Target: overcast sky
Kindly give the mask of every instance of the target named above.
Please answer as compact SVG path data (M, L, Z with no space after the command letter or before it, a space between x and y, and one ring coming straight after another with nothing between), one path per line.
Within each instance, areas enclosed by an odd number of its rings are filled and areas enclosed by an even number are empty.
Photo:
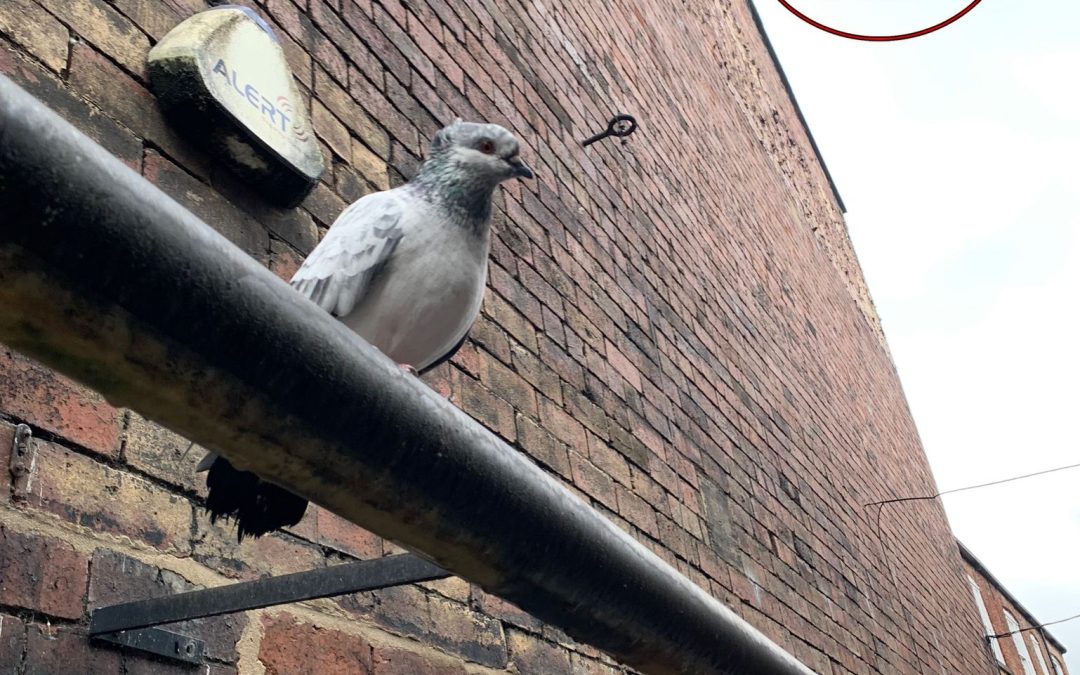
M1080 343L1077 298L1080 287L1080 6L1079 0L988 0L951 26L929 36L898 43L863 43L835 37L806 25L773 0L754 0L847 209L848 226L941 491L1080 461L1075 425L1080 418ZM1040 621L1050 621L1080 612L1080 469L944 497L954 532ZM788 0L800 11L834 27L858 33L901 33L932 25L966 7L971 0ZM1070 649L1068 666L1080 674L1080 623L1080 619L1049 629Z

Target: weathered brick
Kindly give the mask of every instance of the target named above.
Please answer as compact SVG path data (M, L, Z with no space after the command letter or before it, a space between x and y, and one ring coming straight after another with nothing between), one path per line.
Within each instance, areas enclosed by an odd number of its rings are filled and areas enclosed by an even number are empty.
M370 532L324 509L312 505L308 508L316 510L317 543L323 546L327 546L352 556L362 559L372 559L380 557L383 551L382 539Z
M61 625L30 624L27 629L27 645L23 666L24 670L18 671L26 675L115 675L120 672L121 656L118 651L90 646L84 628Z
M482 309L493 321L499 325L522 346L527 350L535 354L537 350L536 334L533 325L516 309L504 299L493 293L486 293Z
M624 353L609 340L605 340L606 354L609 362L617 372L640 392L642 388L640 372L635 365L626 357Z
M304 209L282 208L267 202L264 195L252 189L249 184L220 164L216 164L212 171L211 180L214 190L233 206L238 208L251 219L258 223L258 246L263 244L263 236L267 233L286 242L304 254L309 253L318 241L318 228L311 216ZM257 259L263 260L265 255L253 254Z
M315 219L325 227L331 226L347 205L345 201L322 182L320 182L303 202L303 207L307 209ZM332 171L328 171L332 176Z
M452 401L483 424L509 442L513 442L516 437L514 410L511 405L495 396L470 377L459 373L453 380L453 390Z
M387 70L395 76L398 80L406 83L410 82L411 68L410 64L400 50L374 23L372 4L365 2L365 8L361 8L361 4L355 0L345 0L343 7L343 18L350 28L355 32ZM364 75L373 75L375 71L365 70Z
M58 73L65 68L68 58L68 30L55 18L45 11L33 0L10 0L0 4L0 34L6 34L17 44L39 59L52 70Z
M258 658L268 675L321 675L325 673L355 673L359 675L367 675L374 672L371 660L371 647L365 638L305 622L288 613L276 613L262 618L263 632Z
M566 447L545 430L525 416L518 414L516 418L518 443L530 456L547 466L565 478L571 478L569 459Z
M289 281L299 268L303 261L291 246L275 239L271 239L270 246L271 251L269 265L271 271L280 278L285 281Z
M158 41L181 21L189 12L182 14L167 2L146 2L142 0L109 0L116 8L156 41Z
M15 436L15 425L0 420L0 503L6 503L10 498L12 474L11 458Z
M127 463L154 477L194 492L202 486L203 479L201 474L196 474L195 469L207 451L198 446L189 447L189 441L165 428L146 419L133 412L127 412L127 420L122 438L123 456Z
M371 82L372 74L363 74L353 67L349 76L349 93L390 135L394 139L415 155L421 154L418 132L412 122L388 100L377 82Z
M547 641L540 639L534 635L511 630L507 637L511 661L518 673L570 673L570 659L569 652Z
M373 657L374 675L463 675L467 672L462 665L448 661L445 656L441 658L432 654L422 654L398 648L376 646L373 650Z
M354 137L351 144L351 161L353 166L371 185L380 190L389 189L389 181L386 162Z
M70 544L39 532L19 533L0 525L0 604L33 610L51 616L69 619L82 618L87 576L88 557L77 552Z
M52 73L13 50L0 37L0 73L10 78L78 129L133 169L138 170L142 160L142 145L137 137L67 90Z
M428 604L432 629L426 637L436 646L470 661L494 668L501 668L506 664L507 654L505 639L501 624L497 621L474 611L466 605L432 596Z
M573 450L584 455L588 452L586 431L582 424L554 402L541 396L540 401L540 415L541 425L561 441L566 444Z
M618 510L615 492L615 484L609 476L593 465L581 455L571 450L569 454L574 484L585 493L614 511Z
M247 253L263 261L268 257L269 237L261 225L228 201L211 187L199 181L156 152L147 151L144 163L144 177L149 180Z
M127 602L171 595L193 590L197 587L175 573L146 564L116 551L100 548L93 552L88 594L88 609ZM213 659L234 662L239 658L235 647L248 621L246 614L239 613L165 624L161 628L206 641L207 655Z
M331 42L339 47L347 58L364 72L375 72L378 67L375 57L365 43L356 36L334 12L325 0L310 0L310 14L314 24L326 34Z
M97 453L114 457L119 451L120 413L96 393L7 348L0 347L0 410L67 439Z
M337 156L348 159L352 153L351 145L352 141L348 130L320 101L313 100L311 119L315 133L327 143Z
M591 462L622 485L626 487L632 487L631 470L624 457L602 439L590 433L587 438L588 456Z
M402 28L382 7L376 6L374 10L375 23L386 38L411 64L413 68L430 82L435 82L434 67L429 57L422 51Z
M378 155L385 159L389 158L390 145L387 133L353 101L349 93L336 83L321 68L316 68L314 80L315 84L315 96L347 126L353 134L359 138Z
M491 355L484 353L480 357L479 378L482 384L494 394L511 404L515 410L534 418L538 416L537 401L535 391L531 385L517 373L498 362Z
M130 72L145 79L146 55L150 48L149 40L133 23L102 0L39 0L41 4L90 43L110 56Z
M535 632L539 631L542 626L540 620L514 605L496 596L484 592L477 588L474 592L474 602L479 609L486 614L501 621Z
M317 546L285 535L272 534L253 539L249 537L239 544L234 523L222 521L211 523L208 513L202 509L195 509L195 531L192 537L192 558L202 564L230 577L245 579L304 571L324 566L327 560Z
M7 672L18 672L18 666L22 662L26 648L27 640L27 632L25 623L16 616L0 613L0 664L7 668Z
M196 174L205 177L209 174L208 159L201 151L194 148L177 134L163 116L152 94L137 80L125 73L105 57L84 43L76 43L71 46L71 62L68 79L71 88L141 138L154 144Z
M31 506L96 531L124 535L168 551L183 552L190 551L191 507L189 502L143 479L102 464L92 459L40 439L35 439L33 446L35 455L33 469L24 492L12 496Z

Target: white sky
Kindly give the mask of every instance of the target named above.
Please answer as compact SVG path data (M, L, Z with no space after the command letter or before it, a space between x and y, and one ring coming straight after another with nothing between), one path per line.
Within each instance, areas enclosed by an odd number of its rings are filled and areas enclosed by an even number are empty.
M1080 0L986 0L960 21L932 35L900 43L862 43L834 37L802 23L775 0L754 0L848 211L847 222L940 489L945 490L1080 461L1075 423L1080 419L1080 322L1077 317L1080 267ZM943 498L955 533L1040 621L1049 621L1080 613L1080 468ZM857 33L901 33L934 24L966 6L970 0L788 0L800 11L832 26ZM1080 619L1049 630L1069 648L1069 669L1080 674Z

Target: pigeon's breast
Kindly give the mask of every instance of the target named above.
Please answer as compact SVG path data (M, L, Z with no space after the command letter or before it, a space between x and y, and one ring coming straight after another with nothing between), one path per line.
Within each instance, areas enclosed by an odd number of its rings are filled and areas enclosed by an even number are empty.
M362 302L343 320L349 327L397 362L410 365L420 370L438 360L458 344L475 321L482 301L486 280L488 242L460 228L439 228L426 237L407 236Z

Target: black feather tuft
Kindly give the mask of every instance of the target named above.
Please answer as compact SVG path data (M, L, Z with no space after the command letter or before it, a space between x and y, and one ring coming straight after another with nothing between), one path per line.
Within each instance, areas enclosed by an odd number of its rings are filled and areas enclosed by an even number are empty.
M236 469L225 459L219 456L214 461L207 473L208 495L205 508L210 512L211 523L219 519L236 520L238 541L242 542L245 536L258 537L280 528L295 525L300 522L306 510L307 501L274 484L260 479L253 473Z

